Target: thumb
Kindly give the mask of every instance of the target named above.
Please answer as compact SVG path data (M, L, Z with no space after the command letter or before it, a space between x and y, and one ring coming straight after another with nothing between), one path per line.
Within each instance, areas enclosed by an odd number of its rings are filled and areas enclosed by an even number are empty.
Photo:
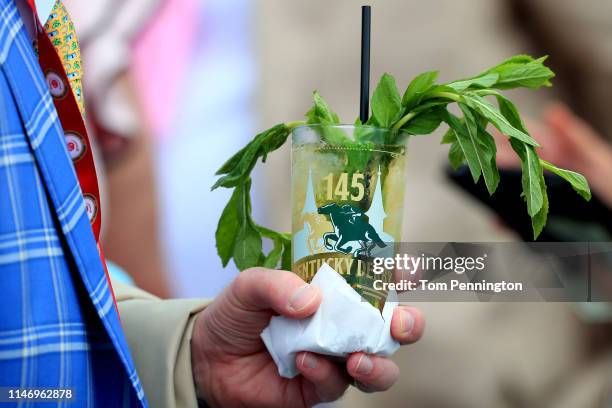
M279 314L293 318L304 318L314 313L320 304L321 294L319 289L305 282L295 274L290 272L260 268L253 268L242 272L232 284L228 295L234 298L236 306L247 312L252 312L272 310Z
M298 319L308 317L316 311L321 301L321 293L319 289L306 283L296 275L290 272L258 268L243 271L201 314L197 321L195 330L203 337L209 340L204 343L217 345L215 350L233 354L241 354L250 353L262 347L260 333L269 323L271 317L276 314Z

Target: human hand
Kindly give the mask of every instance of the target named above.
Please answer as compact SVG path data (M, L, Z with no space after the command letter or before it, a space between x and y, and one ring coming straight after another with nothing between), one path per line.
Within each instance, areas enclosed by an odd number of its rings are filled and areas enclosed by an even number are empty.
M356 383L361 390L371 392L386 390L396 382L399 376L399 369L395 363L386 358L358 353L351 354L345 364L340 364L320 355L308 352L297 353L296 363L301 375L292 379L280 378L276 366L260 338L260 333L268 324L272 316L278 314L292 318L304 318L313 314L321 303L321 293L317 288L306 283L293 273L259 268L254 268L241 273L227 289L196 318L191 343L193 375L198 394L211 406L232 407L236 406L305 407L338 399L351 383ZM394 312L391 327L391 335L403 345L417 341L422 335L425 323L421 313L415 308L400 306Z

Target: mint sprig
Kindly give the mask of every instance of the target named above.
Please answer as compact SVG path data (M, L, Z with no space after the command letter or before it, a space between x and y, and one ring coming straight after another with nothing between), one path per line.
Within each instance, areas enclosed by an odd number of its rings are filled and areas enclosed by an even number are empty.
M432 133L444 122L449 128L442 139L442 144L449 144L449 162L454 169L466 163L475 183L482 177L490 195L494 194L499 184L500 178L496 163L496 146L493 137L487 130L488 124L492 125L505 135L521 162L523 195L532 224L535 240L546 224L549 204L543 170L551 171L566 180L576 192L586 200L590 200L591 194L587 180L580 174L559 168L539 158L538 153L539 145L528 132L514 103L499 91L508 89L549 87L554 74L544 63L546 56L538 59L519 54L473 77L442 84L436 84L438 73L434 71L422 73L413 79L401 97L394 76L383 74L371 98L372 115L365 125L390 129L389 144L396 143L403 134L424 135ZM307 120L277 125L255 136L253 140L228 160L218 171L219 178L212 188L222 187L235 189L221 216L216 233L216 243L219 255L224 266L232 259L240 270L255 266L291 268L291 235L270 230L255 223L251 215L250 190L251 184L250 173L260 158L264 163L268 154L282 146L294 128L306 124L337 125L341 121L316 90L313 94L314 103L305 115ZM367 146L367 141L348 139L342 130L321 126L321 138L328 143L343 146ZM355 153L348 156L348 166L361 171L367 164L370 156L361 149L355 149ZM265 255L262 250L264 237L272 242L272 249ZM456 116L447 109L452 104L457 105L462 116ZM356 126L362 125L357 119Z

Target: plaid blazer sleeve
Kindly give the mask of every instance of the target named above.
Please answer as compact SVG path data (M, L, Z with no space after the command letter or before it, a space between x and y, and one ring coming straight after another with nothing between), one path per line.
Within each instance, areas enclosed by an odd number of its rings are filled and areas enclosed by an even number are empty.
M76 403L69 405L59 402L42 406L109 407L147 407L146 400L125 339L84 206L82 195L73 167L66 150L62 128L30 41L13 0L0 0L0 326L0 385L19 388L57 388L72 389Z

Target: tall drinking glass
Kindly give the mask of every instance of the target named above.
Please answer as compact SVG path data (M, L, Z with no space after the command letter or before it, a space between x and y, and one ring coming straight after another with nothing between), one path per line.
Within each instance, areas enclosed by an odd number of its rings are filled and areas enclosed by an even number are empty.
M319 125L307 125L294 129L292 135L292 234L293 240L292 271L309 282L324 261L338 272L364 299L382 310L386 296L386 291L376 289L375 281L391 282L392 272L374 273L373 258L394 256L396 243L401 241L402 222L404 208L407 134L393 134L390 130L364 126L340 125L331 126Z

